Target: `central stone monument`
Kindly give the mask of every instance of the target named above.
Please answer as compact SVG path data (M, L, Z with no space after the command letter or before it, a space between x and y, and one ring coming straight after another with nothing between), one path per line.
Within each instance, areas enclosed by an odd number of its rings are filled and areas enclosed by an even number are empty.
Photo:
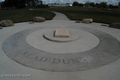
M69 30L67 29L56 29L55 32L54 36L60 38L68 38L70 34L69 35Z
M63 28L59 28L61 29L55 29L46 31L43 35L44 38L50 41L57 42L69 42L74 41L80 38L80 37L81 36L77 35L76 30L69 29Z

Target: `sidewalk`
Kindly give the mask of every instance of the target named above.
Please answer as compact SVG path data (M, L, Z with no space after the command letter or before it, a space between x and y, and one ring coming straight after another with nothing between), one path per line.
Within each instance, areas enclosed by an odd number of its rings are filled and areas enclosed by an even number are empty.
M0 30L0 80L120 80L120 59L118 59L110 64L104 65L100 67L88 70L83 71L69 72L56 72L46 71L35 69L28 67L22 65L14 61L7 56L4 52L2 48L2 45L5 40L12 35L18 32L23 30L32 28L41 27L45 26L46 28L50 26L62 27L65 28L67 26L71 26L84 27L98 30L106 33L111 35L120 41L120 29L108 28L110 27L105 26L101 26L102 23L95 23L89 24L79 23L75 23L75 21L72 21L65 17L61 17L62 14L55 12L58 16L57 16L51 20L46 20L45 22L41 23L37 23L29 24L29 22L17 23L12 27L8 27L1 29ZM58 20L59 19L61 20Z

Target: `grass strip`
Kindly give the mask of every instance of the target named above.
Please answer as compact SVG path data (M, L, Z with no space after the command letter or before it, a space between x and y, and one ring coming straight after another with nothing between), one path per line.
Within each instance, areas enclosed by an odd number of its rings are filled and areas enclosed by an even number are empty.
M46 11L42 11L38 10L39 11L35 10L29 10L23 9L20 9L16 10L0 10L0 21L3 20L9 19L13 21L14 23L23 22L29 21L33 20L33 17L38 16L44 17L46 20L50 20L56 15L54 13Z

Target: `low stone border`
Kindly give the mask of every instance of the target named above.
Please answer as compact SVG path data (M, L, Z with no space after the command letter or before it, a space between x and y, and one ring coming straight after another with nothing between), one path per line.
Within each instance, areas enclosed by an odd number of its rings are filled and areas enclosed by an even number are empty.
M1 27L5 27L14 26L13 22L11 21L13 20L2 20L1 22L0 20L0 25Z
M84 18L82 21L82 23L92 23L93 21L93 19L89 18Z

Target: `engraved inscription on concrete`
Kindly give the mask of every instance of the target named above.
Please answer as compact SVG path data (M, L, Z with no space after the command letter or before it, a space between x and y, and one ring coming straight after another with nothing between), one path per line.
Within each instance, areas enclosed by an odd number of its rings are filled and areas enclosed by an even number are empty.
M92 49L82 52L73 53L65 54L59 54L51 53L40 50L37 49L29 45L26 41L26 37L31 33L37 30L43 29L47 29L49 28L44 26L42 27L33 28L21 31L15 34L14 34L5 40L3 44L3 49L7 56L19 63L25 66L26 66L37 69L41 70L52 71L61 71L65 72L70 71L76 71L90 69L101 66L107 64L108 64L114 61L119 58L120 54L120 42L116 39L110 35L105 33L98 30L96 30L84 27L80 27L74 26L75 27L69 26L65 28L67 28L78 29L86 31L93 34L99 38L100 40L100 42L98 46ZM55 28L57 27L51 26L48 27L51 29Z
M35 53L24 52L22 53L21 54L21 55L27 58L38 61L43 62L47 62L55 64L60 64L58 63L67 64L77 64L75 63L79 64L78 63L88 62L88 63L92 61L93 60L90 56L86 56L81 58L77 58L73 59L74 58L69 58L63 59L65 58L62 59L58 58L60 59L56 58L51 59L51 60L45 57L40 56L36 55L33 54Z

